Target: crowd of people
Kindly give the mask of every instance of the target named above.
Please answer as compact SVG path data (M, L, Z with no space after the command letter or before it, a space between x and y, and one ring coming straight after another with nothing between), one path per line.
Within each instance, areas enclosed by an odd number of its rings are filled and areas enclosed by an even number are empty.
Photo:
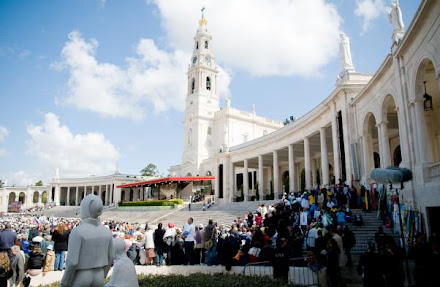
M133 223L114 221L105 221L101 223L113 232L113 236L123 238L126 244L127 256L137 265L155 265L159 267L166 265L224 265L228 271L233 266L243 266L249 263L265 262L273 266L274 278L288 279L289 266L305 266L318 270L325 267L329 286L338 286L341 266L352 266L351 250L356 244L356 237L346 224L348 220L362 226L362 217L352 213L350 208L352 200L350 193L343 185L331 189L299 194L284 194L283 198L275 204L267 206L263 204L235 219L230 226L218 225L213 219L206 222L194 222L193 218L189 218L184 226L175 226L173 222L152 226L147 223ZM10 286L17 286L31 276L64 269L70 231L81 223L81 219L69 218L38 217L27 215L18 215L2 218L0 237L0 287L10 282ZM358 268L359 273L364 276L365 286L369 286L380 277L386 285L377 286L402 286L403 270L402 265L403 253L396 245L394 239L388 238L382 229L376 235L376 243L369 244L367 252L362 256ZM429 263L438 258L438 244L435 240L431 248L419 248L412 253L414 257L419 258L421 253L430 255ZM419 268L418 274L423 273L426 269ZM439 264L430 263L431 267Z

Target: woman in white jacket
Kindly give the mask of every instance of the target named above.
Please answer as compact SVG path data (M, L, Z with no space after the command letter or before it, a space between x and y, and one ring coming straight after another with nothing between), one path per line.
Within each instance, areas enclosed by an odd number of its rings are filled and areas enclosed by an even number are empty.
M150 229L148 225L148 223L146 223L145 231L146 229L145 236L145 245L147 261L146 264L152 265L156 256L155 254L154 235L154 230Z
M172 252L172 248L171 248L174 244L176 236L176 230L173 223L172 222L168 224L168 229L166 229L163 239L165 243L166 247L166 252L167 254L166 259L166 263L168 266L171 265Z

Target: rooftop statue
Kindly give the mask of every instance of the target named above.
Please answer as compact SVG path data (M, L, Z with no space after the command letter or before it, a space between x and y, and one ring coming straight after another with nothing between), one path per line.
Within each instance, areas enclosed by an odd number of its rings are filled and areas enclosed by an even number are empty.
M351 53L349 38L343 33L341 33L340 36L340 45L339 43L340 49L340 55L341 59L342 73L344 73L348 71L354 71L354 68L352 60Z
M100 287L104 286L104 280L107 275L114 256L112 236L111 231L100 223L99 216L102 214L103 206L102 200L97 196L93 194L88 194L82 201L80 207L80 215L82 219L82 223L71 232L68 245L68 253L66 261L66 268L62 279L61 286L66 287Z
M399 44L402 39L404 35L404 25L401 11L398 0L394 0L396 1L391 5L391 10L389 11L388 16L389 20L392 25L393 29L393 34L392 38L393 40L393 44L399 45Z

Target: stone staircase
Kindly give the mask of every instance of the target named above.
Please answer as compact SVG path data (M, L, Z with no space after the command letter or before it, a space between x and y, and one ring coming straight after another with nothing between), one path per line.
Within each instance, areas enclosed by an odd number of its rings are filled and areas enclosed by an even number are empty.
M364 211L361 209L351 209L353 215L357 213L362 215L364 223L363 225L359 227L354 225L353 223L347 223L350 230L355 234L356 240L356 245L351 252L354 254L360 254L364 253L369 242L375 243L375 234L378 230L378 227L382 226L382 222L377 216L377 211ZM384 231L387 232L387 231L384 227Z

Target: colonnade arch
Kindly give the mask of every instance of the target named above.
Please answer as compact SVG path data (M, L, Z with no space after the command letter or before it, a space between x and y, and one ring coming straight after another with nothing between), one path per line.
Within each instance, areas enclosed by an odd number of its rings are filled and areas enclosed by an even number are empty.
M33 200L31 201L35 204L38 203L39 199L40 196L38 191L35 191L33 194Z
M18 201L20 201L23 206L26 202L26 194L23 192L22 191L19 195L19 197Z
M365 176L364 174L365 179L368 179L370 175L372 169L380 167L380 161L381 159L379 153L379 136L376 122L376 118L372 112L369 112L366 116L364 121L363 132L363 148L364 168Z
M417 69L416 77L414 106L416 131L416 137L418 157L417 156L419 162L440 162L440 83L433 62L428 58L424 58L420 63ZM432 109L427 109L427 101L432 103ZM426 94L431 98L427 100Z

